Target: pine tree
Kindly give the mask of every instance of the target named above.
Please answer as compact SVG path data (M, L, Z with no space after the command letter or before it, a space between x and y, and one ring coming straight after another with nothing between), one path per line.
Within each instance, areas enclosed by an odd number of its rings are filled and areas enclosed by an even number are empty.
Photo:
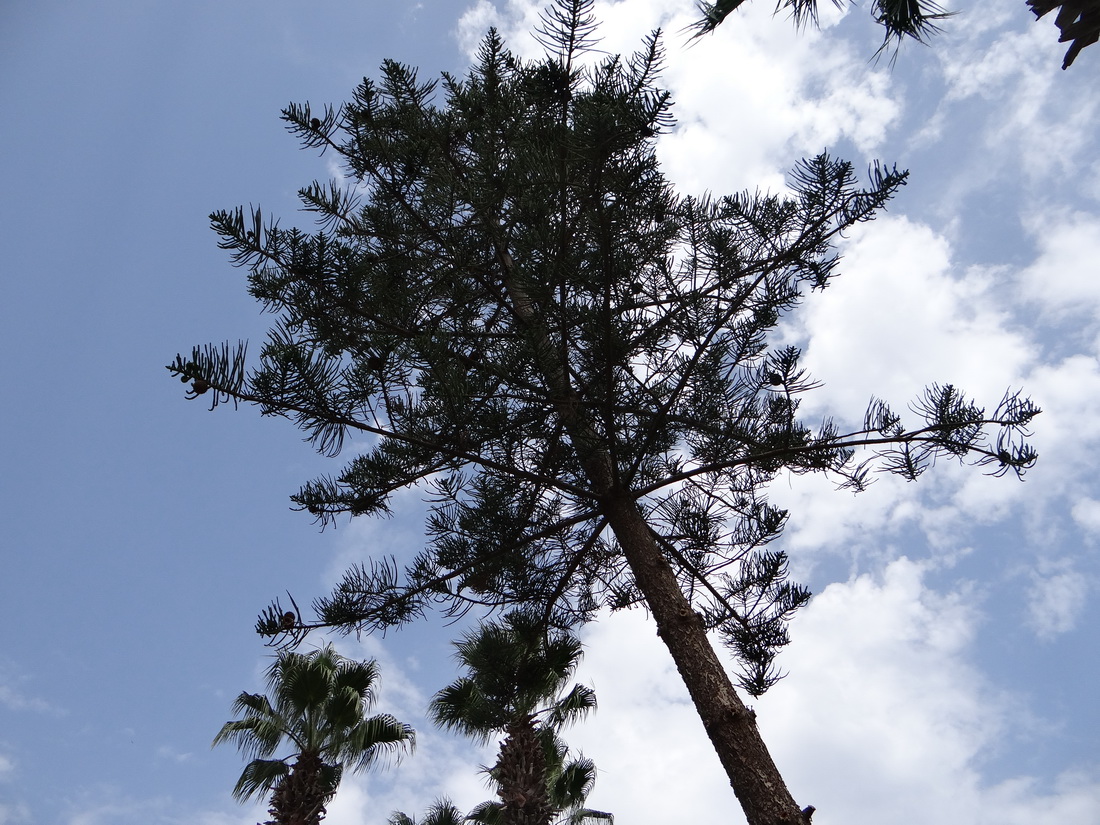
M787 577L787 557L768 546L781 532L787 513L767 503L764 487L780 473L822 473L860 490L875 469L915 479L940 457L971 461L994 474L1021 473L1036 460L1025 430L1038 408L1011 392L989 413L952 386L932 386L911 406L920 419L908 424L883 401L872 401L861 426L845 433L829 420L813 430L798 418L800 396L814 387L793 347L770 348L767 335L809 290L825 288L834 274L836 234L871 218L905 182L906 173L876 163L861 187L851 164L823 154L799 164L790 177L790 195L680 196L657 167L655 140L672 125L669 94L654 87L662 56L658 33L630 58L596 58L591 0L557 0L538 31L547 54L533 63L515 58L491 30L468 77L423 83L411 68L386 61L380 82L364 81L349 104L315 113L308 105L289 105L283 116L305 147L337 153L350 183L313 184L299 193L320 224L314 233L280 226L254 209L216 212L211 222L236 263L249 268L250 292L278 317L254 367L243 344L197 347L168 368L213 405L244 402L297 422L320 452L335 455L349 435L361 439L343 472L307 483L292 500L326 524L341 515L386 514L392 493L416 485L429 495L428 545L411 559L374 558L351 569L309 622L275 602L260 618L257 629L278 643L317 626L369 632L413 621L435 606L450 614L517 606L538 611L548 628L574 629L601 610L645 605L669 650L751 825L800 822L800 812L707 634L712 632L728 646L742 670L736 681L757 696L778 678L773 657L788 641L786 622L810 595Z

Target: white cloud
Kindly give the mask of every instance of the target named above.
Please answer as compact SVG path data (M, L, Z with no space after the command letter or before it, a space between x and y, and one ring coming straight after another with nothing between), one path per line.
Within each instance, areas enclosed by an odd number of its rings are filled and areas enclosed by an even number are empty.
M926 566L902 558L889 565L880 576L863 576L826 588L794 623L792 644L780 659L791 675L755 704L763 734L799 802L818 806L815 822L852 824L897 821L942 825L1031 821L1055 825L1063 814L1100 804L1100 776L1082 773L1063 775L1052 789L1027 776L1004 778L983 776L984 761L1024 724L1029 715L1018 699L991 686L971 664L975 628L982 617L973 593L964 585L942 594L924 584ZM643 614L615 614L584 631L588 651L581 677L596 689L601 708L594 718L569 736L601 769L593 804L613 811L621 821L648 823L675 821L742 821L736 802L667 655ZM669 788L669 776L675 777L675 794L644 791Z
M1072 506L1071 514L1075 522L1083 529L1093 534L1100 534L1100 501L1087 497L1083 497Z
M1090 588L1089 578L1077 570L1072 559L1062 558L1055 560L1044 560L1030 573L1031 583L1027 593L1027 602L1029 623L1041 639L1049 640L1074 628L1085 606Z
M941 234L910 218L889 215L857 228L843 244L840 274L825 292L810 294L783 327L783 340L805 346L803 365L823 386L803 397L802 417L810 423L832 415L843 429L861 427L863 413L871 397L884 398L910 427L921 421L908 407L932 383L956 385L991 413L1006 391L1025 387L1043 406L1042 382L1035 383L1037 348L1030 331L1017 326L998 284L1004 273L978 267L959 268L953 261L952 244ZM817 478L781 478L770 488L774 501L793 512L786 545L800 551L839 550L854 562L863 554L891 558L891 543L912 539L916 527L939 553L958 554L974 539L974 528L1011 515L1013 507L1038 507L1037 490L1010 479L990 478L977 469L944 460L913 484L880 474L868 491L857 496L835 491L828 480ZM1046 434L1053 423L1044 415L1036 428Z
M1038 245L1038 254L1035 260L1021 272L1020 279L1025 297L1037 303L1048 311L1063 316L1070 315L1095 332L1097 307L1100 303L1100 278L1096 277L1100 257L1100 216L1079 211L1050 208L1027 215L1026 225Z
M18 685L27 680L13 668L0 663L0 705L12 711L28 711L46 713L56 716L64 715L64 711L37 697L27 695Z
M182 752L175 748L169 745L163 745L156 748L155 754L158 759L166 760L176 763L181 763L190 761L194 758L194 754L187 752Z
M738 17L689 49L671 42L669 66L662 81L673 91L678 127L661 141L657 149L666 173L686 193L713 192L719 194L758 189L780 190L787 172L800 157L814 155L845 140L852 141L860 153L873 155L901 110L891 95L891 76L885 69L873 71L847 42L828 31L797 31L787 20L774 17L766 5L751 4Z
M1094 356L1080 354L1067 357L1059 362L1039 365L1026 377L1026 385L1043 412L1035 424L1037 446L1041 457L1032 476L1048 495L1055 493L1076 497L1089 490L1095 491L1095 468L1100 448L1100 418L1096 414L1096 399L1100 397L1100 361Z
M974 96L1001 100L1007 91L1016 95L1020 80L1027 76L1041 76L1043 85L1039 89L1046 88L1055 77L1052 73L1039 71L1046 59L1040 48L1049 41L1049 33L1036 26L1019 27L1021 16L1016 9L1010 11L1001 4L985 4L984 9L960 19L953 32L954 47L940 50L943 74L950 85L946 100L959 100ZM982 12L992 9L992 5L1002 6L1001 12L994 15ZM1033 106L1038 95L1029 89L1028 103Z
M602 52L632 54L651 30L662 27L669 58L660 85L673 90L678 127L660 142L658 152L667 175L687 193L729 193L758 188L781 189L786 172L804 155L813 155L843 140L851 140L861 153L871 154L878 148L901 109L891 95L892 76L887 68L869 69L864 56L828 29L846 12L829 5L821 10L823 28L800 31L765 4L749 3L712 35L689 44L685 28L697 19L697 9L681 0L626 0L596 4ZM543 53L531 35L545 2L520 0L495 3L479 0L463 14L456 33L461 46L471 56L489 24L497 26L510 49L530 58Z
M1023 170L1029 184L1047 192L1055 180L1075 185L1083 165L1091 162L1091 139L1096 133L1098 109L1088 72L1059 71L1064 44L1058 44L1056 34L1045 20L1037 24L1021 9L993 0L983 0L951 23L951 35L935 52L948 88L940 108L982 105L980 125L970 142L980 141L984 151L973 156L984 168L974 171L974 177L988 182L1007 171L1015 178Z
M619 822L644 823L700 821L738 821L741 815L729 786L667 652L646 616L640 610L612 615L585 629L582 636L588 649L577 678L594 689L600 706L594 717L567 734L566 741L595 761L599 776L590 802L593 807L614 813Z
M805 358L806 366L826 386L807 397L806 404L823 404L861 420L864 407L872 395L886 399L900 412L932 382L952 383L993 406L1007 387L1018 384L1034 356L1032 342L1009 325L1009 316L997 290L997 274L977 267L961 271L953 264L950 242L927 226L905 217L888 215L854 229L850 239L842 244L840 274L824 293L809 295L792 319L789 335L809 342Z
M541 54L541 49L532 35L539 23L539 15L544 5L523 0L507 0L502 4L484 0L477 0L460 16L456 29L456 36L461 49L472 61L489 27L496 28L504 39L508 48L515 53L526 56Z
M102 786L95 788L85 788L75 798L68 801L68 810L61 821L66 825L239 825L253 825L267 819L267 802L262 800L243 804L229 803L223 810L188 810L185 794L182 800L165 797L142 797L124 794L115 788ZM5 825L5 821L0 817L0 825Z
M29 823L33 821L30 808L24 803L8 803L0 802L0 825L21 825L21 823Z
M792 675L762 702L761 717L775 726L777 757L794 761L793 772L809 785L806 798L822 811L823 821L870 821L953 822L949 802L961 783L976 784L975 759L999 732L1005 699L991 692L965 660L964 652L972 640L977 614L965 589L942 595L924 587L924 567L901 557L878 576L865 575L824 589L793 627L794 643L785 663Z
M108 825L109 823L130 822L140 819L152 818L162 808L163 800L127 798L110 791L101 790L98 795L109 798L93 800L85 800L73 805L74 810L65 817L65 825Z

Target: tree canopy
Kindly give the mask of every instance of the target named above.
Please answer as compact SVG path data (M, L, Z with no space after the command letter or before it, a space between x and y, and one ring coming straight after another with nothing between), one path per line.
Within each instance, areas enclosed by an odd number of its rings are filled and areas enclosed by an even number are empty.
M378 668L375 662L355 662L338 655L330 645L305 654L284 650L266 673L271 695L240 693L233 707L242 717L224 724L212 744L233 743L250 759L232 792L241 801L255 795L271 793L272 825L317 825L325 814L325 806L335 794L346 765L358 772L373 766L381 756L411 748L414 742L413 730L389 715L365 716L373 704ZM292 753L279 759L270 759L285 744Z

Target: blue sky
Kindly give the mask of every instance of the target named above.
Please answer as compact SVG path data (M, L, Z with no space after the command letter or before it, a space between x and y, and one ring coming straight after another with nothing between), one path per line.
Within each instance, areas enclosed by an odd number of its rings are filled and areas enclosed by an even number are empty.
M860 497L835 491L823 479L779 479L771 496L793 513L783 544L817 597L797 620L781 665L791 674L757 704L762 729L798 800L818 806L815 823L1100 823L1100 715L1096 701L1100 523L1100 372L1099 45L1085 50L1066 73L1052 20L1034 23L1023 2L975 0L929 48L904 46L895 67L867 62L879 39L863 4L841 12L823 3L823 30L799 33L758 0L690 49L678 32L694 14L685 0L598 2L606 50L630 52L651 28L669 31L666 78L680 123L658 148L665 170L685 193L779 187L797 159L827 148L863 167L878 157L911 169L911 181L882 217L845 240L840 280L785 321L780 337L805 347L807 366L825 386L803 402L806 415L858 420L872 393L903 407L927 382L954 382L993 407L1007 387L1024 388L1045 410L1034 428L1041 461L1023 484L944 463L913 486L885 477ZM0 9L0 97L2 158L0 348L4 646L0 647L0 825L248 824L264 814L229 798L241 760L209 745L238 691L260 689L269 654L251 630L257 611L288 588L305 600L325 592L346 565L372 552L406 552L423 540L413 491L390 521L354 522L321 534L287 497L328 466L287 422L188 403L162 366L196 343L263 336L267 323L206 225L209 211L253 202L293 223L298 187L336 173L326 158L299 151L277 117L287 102L338 103L387 56L420 67L424 77L463 71L484 28L495 23L519 52L533 53L528 32L540 5L521 0L425 2L60 2L7 0ZM592 803L628 823L731 820L735 802L663 650L641 613L611 616L588 630L583 678L597 690L601 711L569 736L601 769ZM381 706L419 728L418 753L398 768L345 783L327 821L382 824L395 807L417 814L443 792L467 808L488 796L475 767L492 756L434 731L421 719L428 697L453 677L448 628L438 621L380 639L340 640L346 655L379 657L384 670Z

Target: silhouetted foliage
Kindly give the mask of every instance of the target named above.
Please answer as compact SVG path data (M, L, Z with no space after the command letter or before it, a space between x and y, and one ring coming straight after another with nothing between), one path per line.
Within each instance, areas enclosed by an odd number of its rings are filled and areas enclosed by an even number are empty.
M939 24L958 13L947 11L934 0L872 0L870 7L872 17L884 30L884 38L876 56L892 48L895 56L902 42L908 39L927 44L931 36L942 31ZM1058 8L1055 22L1060 32L1059 42L1071 41L1062 66L1063 70L1070 66L1082 49L1100 40L1100 0L1026 0L1027 5L1038 19ZM733 12L742 6L745 0L717 0L713 2L702 1L697 4L701 17L690 27L695 38L711 33ZM797 26L816 25L818 20L818 0L777 0L776 13L787 12ZM838 8L846 5L845 0L832 0Z
M1060 31L1059 42L1072 41L1062 64L1063 71L1069 67L1083 48L1097 42L1100 37L1100 2L1096 0L1066 0L1062 2L1055 0L1027 0L1029 6L1038 19L1057 8L1059 10L1054 22Z
M212 744L232 742L247 756L253 757L242 773L232 793L239 800L270 792L270 825L316 825L324 818L326 805L336 793L345 765L358 772L374 765L380 756L412 747L415 738L412 729L388 715L365 716L373 704L378 671L375 662L351 662L327 647L304 654L284 650L267 673L271 695L240 693L233 707L243 718L225 723ZM270 759L285 742L293 753L280 759Z

